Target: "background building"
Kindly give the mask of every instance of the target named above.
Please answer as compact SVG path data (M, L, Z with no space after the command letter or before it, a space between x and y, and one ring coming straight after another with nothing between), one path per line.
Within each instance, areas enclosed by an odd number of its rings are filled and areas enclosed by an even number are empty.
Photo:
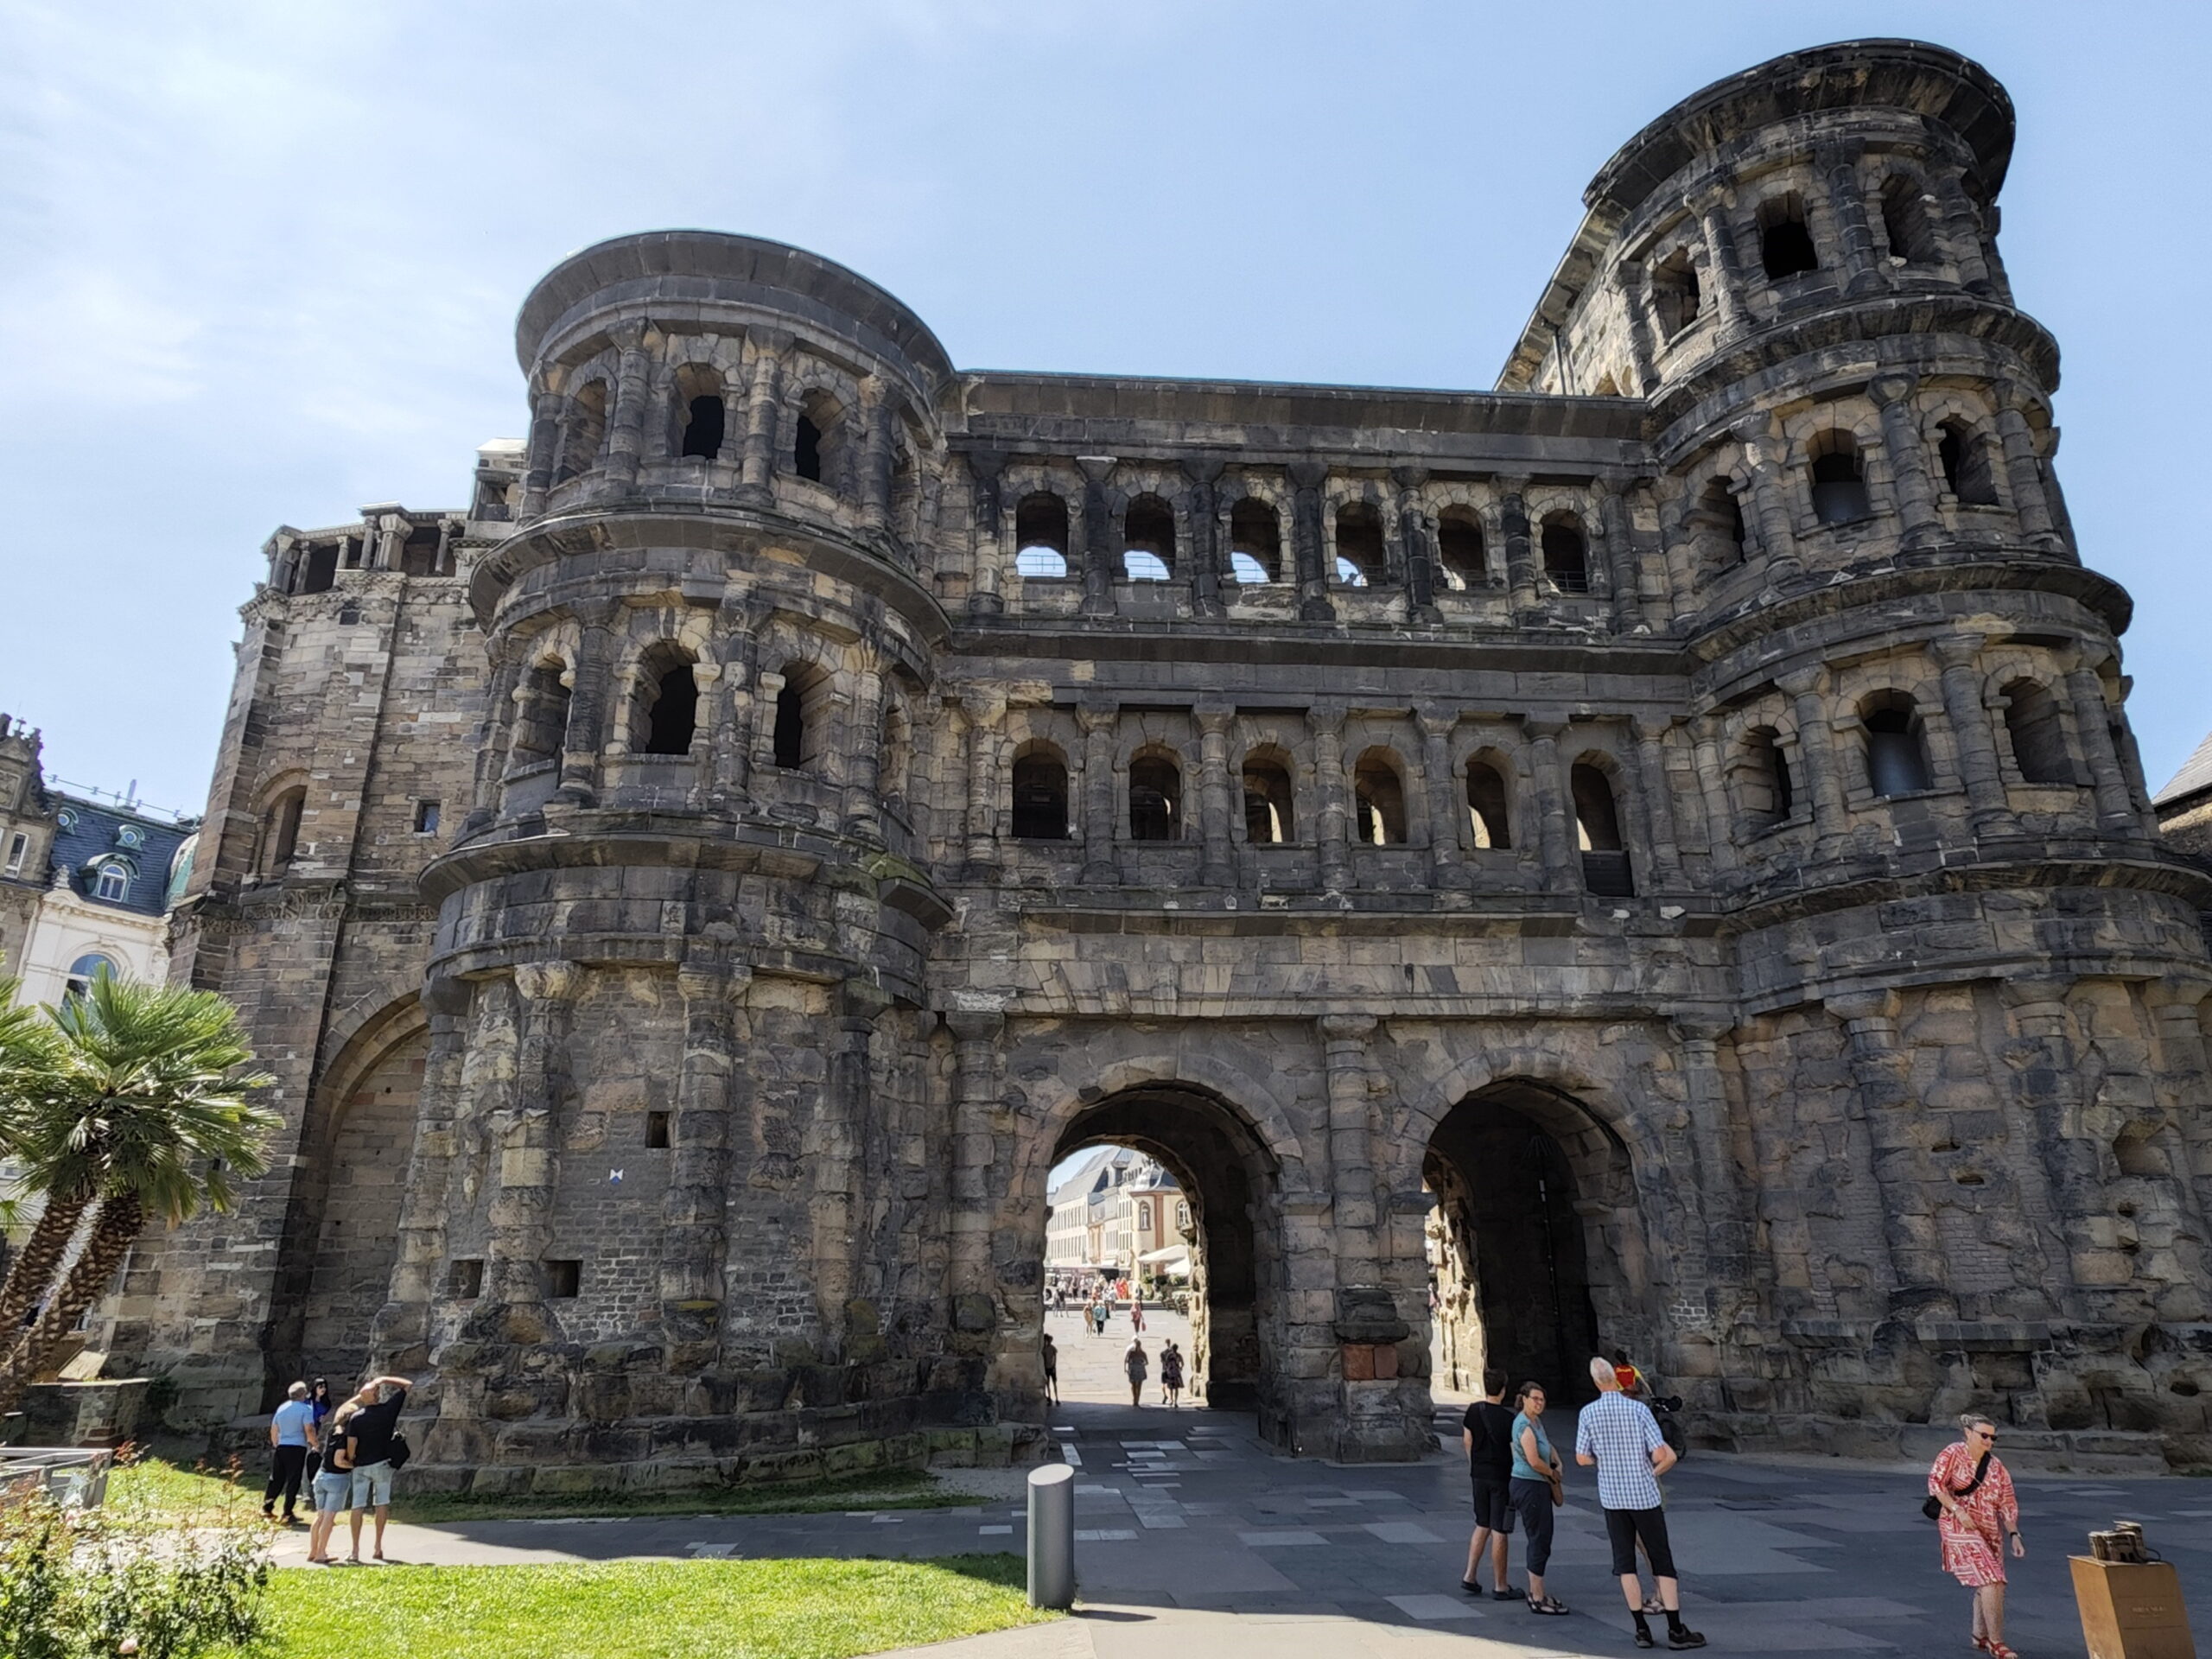
M1046 1267L1063 1273L1107 1270L1134 1276L1144 1257L1182 1242L1181 1228L1188 1224L1189 1209L1173 1175L1155 1160L1124 1147L1109 1147L1089 1154L1048 1197ZM1148 1271L1170 1264L1154 1262Z

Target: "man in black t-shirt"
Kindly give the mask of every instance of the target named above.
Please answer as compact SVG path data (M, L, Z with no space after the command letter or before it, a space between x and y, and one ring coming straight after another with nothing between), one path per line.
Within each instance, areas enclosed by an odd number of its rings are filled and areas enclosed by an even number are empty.
M345 1430L347 1460L353 1472L351 1500L352 1561L358 1566L364 1512L373 1506L375 1523L373 1560L385 1561L383 1547L394 1474L390 1460L399 1414L404 1408L410 1382L395 1376L378 1376L365 1383L354 1399L360 1408L349 1421Z
M1475 1518L1463 1589L1478 1596L1484 1592L1478 1577L1486 1545L1491 1557L1494 1599L1521 1599L1525 1592L1507 1585L1509 1538L1514 1515L1510 1498L1513 1411L1503 1403L1507 1378L1503 1371L1491 1367L1482 1376L1485 1398L1471 1404L1463 1420L1463 1441L1469 1460Z

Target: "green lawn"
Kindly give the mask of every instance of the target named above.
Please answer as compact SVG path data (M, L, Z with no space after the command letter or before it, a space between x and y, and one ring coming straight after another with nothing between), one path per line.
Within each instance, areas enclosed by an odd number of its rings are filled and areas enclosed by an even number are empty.
M257 1659L479 1659L485 1656L561 1655L565 1659L835 1659L977 1634L1055 1617L1026 1606L1021 1558L992 1554L918 1561L810 1560L654 1562L489 1567L405 1567L278 1573L268 1595L268 1635L253 1651Z

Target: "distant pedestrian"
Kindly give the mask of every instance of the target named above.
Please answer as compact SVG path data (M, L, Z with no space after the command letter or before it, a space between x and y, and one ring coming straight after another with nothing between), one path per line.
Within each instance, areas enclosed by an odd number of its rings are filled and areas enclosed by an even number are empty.
M1522 1383L1516 1397L1516 1414L1510 1423L1511 1454L1510 1488L1512 1503L1528 1540L1526 1596L1531 1612L1560 1617L1571 1610L1547 1592L1543 1580L1554 1537L1554 1509L1563 1503L1563 1469L1541 1424L1547 1397L1541 1386L1533 1381Z
M281 1493L283 1503L283 1525L296 1525L296 1506L309 1454L319 1447L308 1383L296 1380L288 1387L286 1401L273 1414L269 1430L272 1454L270 1476L265 1489L263 1510L265 1518L276 1519L272 1510Z
M1493 1599L1520 1599L1524 1592L1508 1585L1508 1553L1514 1517L1510 1490L1513 1462L1514 1414L1503 1402L1508 1379L1503 1370L1490 1367L1483 1374L1484 1398L1471 1404L1463 1418L1463 1442L1469 1461L1475 1521L1462 1587L1470 1593L1481 1594L1480 1570L1486 1551L1491 1560Z
M1104 1336L1110 1319L1110 1306L1102 1292L1094 1300L1091 1309L1091 1317L1095 1335Z
M1133 1406L1141 1406L1142 1391L1149 1370L1149 1360L1140 1338L1134 1337L1123 1357L1123 1370L1131 1387Z
M1041 1355L1046 1397L1048 1403L1059 1403L1057 1350L1054 1339L1048 1332L1041 1338Z
M1133 1332L1140 1334L1144 1331L1145 1324L1143 1306L1141 1299L1132 1299L1129 1310Z
M1576 1445L1577 1462L1597 1467L1599 1503L1605 1516L1614 1573L1618 1577L1635 1625L1637 1647L1655 1646L1636 1564L1639 1543L1649 1559L1668 1628L1668 1647L1676 1650L1702 1648L1707 1638L1683 1624L1680 1611L1680 1592L1657 1478L1676 1461L1648 1406L1624 1395L1613 1362L1593 1357L1588 1369L1600 1396L1580 1413Z
M1611 1354L1611 1363L1620 1391L1630 1399L1648 1402L1649 1395L1649 1386L1643 1374L1630 1360L1624 1350L1617 1348Z
M1959 1419L1963 1438L1941 1452L1929 1472L1927 1491L1942 1510L1937 1519L1942 1566L1974 1592L1972 1621L1974 1645L1995 1659L2017 1659L2017 1654L2002 1641L2007 1573L2003 1561L2006 1544L2014 1559L2024 1556L2016 1495L2009 1473L1994 1454L1997 1428L1986 1416L1968 1413Z
M345 1449L351 1472L351 1560L358 1566L363 1517L372 1510L375 1522L372 1559L380 1563L385 1560L383 1548L396 1467L392 1460L398 1418L405 1405L410 1384L405 1379L381 1376L365 1383L354 1399L361 1408L346 1423Z
M351 1508L352 1473L345 1455L346 1430L350 1420L360 1408L350 1399L326 1420L323 1433L325 1448L323 1460L311 1486L315 1515L308 1541L308 1558L309 1564L327 1567L334 1564L327 1550L338 1518Z
M1172 1408L1179 1406L1179 1395L1184 1386L1184 1357L1172 1338L1165 1341L1160 1357L1160 1381L1165 1403Z

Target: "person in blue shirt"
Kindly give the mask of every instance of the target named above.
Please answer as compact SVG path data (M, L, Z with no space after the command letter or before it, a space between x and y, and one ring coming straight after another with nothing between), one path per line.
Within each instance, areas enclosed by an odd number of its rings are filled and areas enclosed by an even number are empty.
M269 1430L273 1465L263 1502L264 1516L275 1521L274 1506L281 1492L283 1503L283 1524L289 1527L298 1524L295 1512L309 1454L321 1449L307 1382L296 1380L288 1389L286 1400L273 1414Z
M1529 1381L1522 1385L1516 1397L1516 1414L1511 1424L1510 1500L1527 1538L1526 1570L1528 1605L1533 1613L1560 1616L1570 1610L1545 1590L1543 1578L1553 1544L1555 1506L1563 1499L1563 1468L1541 1424L1547 1398L1541 1385Z

